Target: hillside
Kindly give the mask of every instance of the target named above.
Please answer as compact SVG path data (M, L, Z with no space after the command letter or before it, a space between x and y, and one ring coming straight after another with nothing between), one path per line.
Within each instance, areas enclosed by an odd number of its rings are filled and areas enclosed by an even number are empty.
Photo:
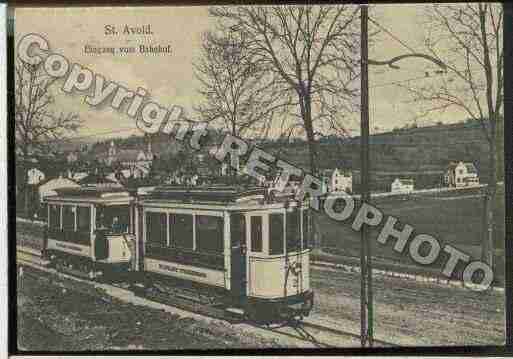
M393 178L402 176L415 178L417 188L436 186L440 184L441 177L448 163L452 161L467 161L475 164L479 172L482 182L486 182L488 177L488 144L480 124L473 122L403 129L372 135L370 139L371 149L371 168L373 176L373 189L382 189L385 184L389 185ZM359 137L344 139L331 138L320 141L318 168L345 168L352 169L355 177L355 182L359 183L360 152ZM280 157L305 169L309 168L306 143L302 141L288 144L281 147L274 144L267 146L275 153L279 153ZM498 147L502 153L502 143Z
M402 129L372 135L370 139L371 151L372 186L374 190L389 190L388 186L395 177L409 177L414 179L417 188L435 187L440 185L442 174L450 161L464 161L473 162L479 171L481 182L487 182L488 174L488 145L480 124L475 122L468 121L461 123ZM319 140L319 152L318 165L319 169L338 168L352 169L356 190L359 182L360 150L359 137L345 139L334 136ZM296 138L293 142L274 140L260 142L260 147L291 163L308 170L308 148L306 142ZM189 152L186 147L174 140L170 140L166 135L152 136L153 151L159 159L176 157L179 151ZM113 139L120 147L146 148L148 139L141 135L124 138ZM211 144L221 142L223 135L219 132L213 132L207 142ZM96 149L107 146L110 140L98 142L89 148ZM501 154L499 161L502 165L502 142L497 146ZM76 142L76 147L80 146L82 142Z

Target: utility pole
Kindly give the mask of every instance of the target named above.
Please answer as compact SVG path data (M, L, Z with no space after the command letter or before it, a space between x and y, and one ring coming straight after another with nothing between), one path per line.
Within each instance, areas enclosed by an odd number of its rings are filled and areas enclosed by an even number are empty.
M400 68L396 63L408 58L418 58L426 60L440 67L445 73L447 65L431 55L414 52L399 55L387 60L374 60L368 58L368 5L361 5L361 113L360 155L361 159L361 199L362 203L370 204L371 197L370 184L370 155L369 132L369 94L368 65L379 66L387 66L394 70ZM373 330L373 303L372 280L372 255L368 228L364 225L361 230L361 250L360 257L361 279L361 343L362 347L368 346L372 348L374 339ZM370 20L376 25L376 20Z
M361 5L361 108L361 123L360 146L361 154L361 199L362 203L370 203L370 167L369 144L369 110L368 55L368 5ZM371 247L369 241L369 232L368 227L364 225L361 231L361 253L360 257L361 265L361 343L362 347L368 346L373 347L373 311L372 278Z
M368 65L381 66L387 66L394 70L400 68L396 63L408 58L420 58L433 63L438 66L445 72L447 67L443 62L427 54L413 52L399 55L387 60L373 60L368 58L368 5L360 5L361 13L361 125L360 146L361 150L360 154L361 160L361 199L362 203L370 204L371 197L370 184L370 156L369 133L369 94ZM361 343L362 347L368 346L372 348L374 339L373 326L373 303L372 280L372 255L368 228L364 225L361 230L361 252L360 257L361 279ZM372 18L371 22L376 23Z

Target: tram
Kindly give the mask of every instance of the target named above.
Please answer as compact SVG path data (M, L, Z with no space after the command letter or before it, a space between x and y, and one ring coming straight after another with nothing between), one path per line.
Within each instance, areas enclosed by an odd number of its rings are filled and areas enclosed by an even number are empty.
M165 186L156 189L147 197L138 202L142 218L142 232L144 253L140 257L144 273L177 278L219 289L224 293L223 298L252 317L261 318L265 315L308 315L313 305L313 294L309 283L310 224L307 204L296 201L291 197L270 198L264 188L245 189L233 187L195 188L178 188L174 186Z
M115 272L120 272L134 270L132 256L136 243L133 225L133 210L134 197L121 188L83 187L79 188L65 188L56 190L57 195L45 197L48 213L44 249L44 254L54 266L63 271L92 279Z
M309 266L310 244L310 222L308 204L295 200L293 196L271 196L265 188L220 187L194 187L160 186L143 195L119 189L105 188L60 189L56 195L45 198L48 208L48 226L44 253L60 270L80 272L90 278L122 273L145 287L157 288L168 297L183 295L184 291L192 295L210 298L213 305L221 305L249 317L274 319L308 315L313 305L313 292L310 287Z

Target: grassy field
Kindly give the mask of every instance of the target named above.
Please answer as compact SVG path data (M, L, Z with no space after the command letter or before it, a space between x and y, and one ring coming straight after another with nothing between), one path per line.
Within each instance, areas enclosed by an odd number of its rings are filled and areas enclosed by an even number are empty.
M476 194L467 192L460 195L455 194L440 196L419 196L406 199L396 198L382 198L373 202L384 214L384 218L380 226L371 230L371 239L373 256L389 260L396 263L418 266L408 255L407 246L404 254L398 254L392 249L396 241L392 238L384 245L378 243L376 239L385 222L387 216L391 215L398 218L399 223L395 226L400 229L407 223L415 229L410 238L420 233L432 235L439 240L442 245L449 244L470 255L474 259L479 259L481 255L481 242L483 234L483 199ZM357 257L360 252L361 233L351 230L352 219L339 223L320 213L315 213L318 225L322 252ZM496 237L495 244L497 261L495 271L500 278L504 272L504 192L500 191L497 197L496 206ZM448 257L445 253L429 268L439 270L445 264ZM460 272L463 266L457 266L456 273Z

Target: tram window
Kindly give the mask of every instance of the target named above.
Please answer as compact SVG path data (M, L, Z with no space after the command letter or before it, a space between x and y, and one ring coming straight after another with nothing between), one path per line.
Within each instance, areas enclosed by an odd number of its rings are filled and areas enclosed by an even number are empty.
M286 234L287 252L291 252L296 251L301 249L300 223L300 211L296 209L291 212L287 212L286 223Z
M196 250L202 252L208 252L223 253L224 248L223 237L223 228L224 222L223 218L211 216L197 215L196 218Z
M75 230L75 216L74 209L72 206L65 205L62 209L62 221L63 221L62 225L64 230L73 231Z
M52 204L50 205L49 206L49 227L55 229L60 229L60 207L61 206Z
M96 219L95 228L98 229L102 229L106 227L106 222L104 210L105 208L102 206L97 206L96 209Z
M90 209L91 208L87 207L78 206L77 209L76 216L77 214L77 231L85 232L89 232L90 230L90 224L91 216Z
M116 233L126 233L128 232L130 217L129 211L129 207L125 205L119 205L115 206L110 206L104 207L103 211L104 219L104 225L111 230Z
M262 217L260 216L252 216L251 219L251 251L254 252L262 252Z
M117 206L98 206L96 209L96 228L100 229L101 228L108 229L116 233L127 233L129 228L130 214L128 206L119 205Z
M171 246L175 246L174 242L175 238L174 230L175 232L176 215L171 213L167 215L169 216L168 222L169 224L168 230L169 242L170 247Z
M231 234L231 246L234 247L238 246L241 244L245 245L246 241L246 235L245 216L241 214L237 213L236 214L232 214L230 219L231 225L230 236Z
M177 247L188 249L193 249L193 224L192 215L186 214L176 214L174 228L173 244Z
M303 210L303 247L304 249L309 248L310 244L310 228L309 215L309 211L307 210Z
M165 213L147 212L146 217L147 235L146 240L149 244L161 247L165 247L167 244L167 221Z
M283 219L283 214L279 213L274 213L269 216L270 220L269 239L270 237L269 248L269 254L274 255L279 254L283 254L284 247L283 224L284 226Z

